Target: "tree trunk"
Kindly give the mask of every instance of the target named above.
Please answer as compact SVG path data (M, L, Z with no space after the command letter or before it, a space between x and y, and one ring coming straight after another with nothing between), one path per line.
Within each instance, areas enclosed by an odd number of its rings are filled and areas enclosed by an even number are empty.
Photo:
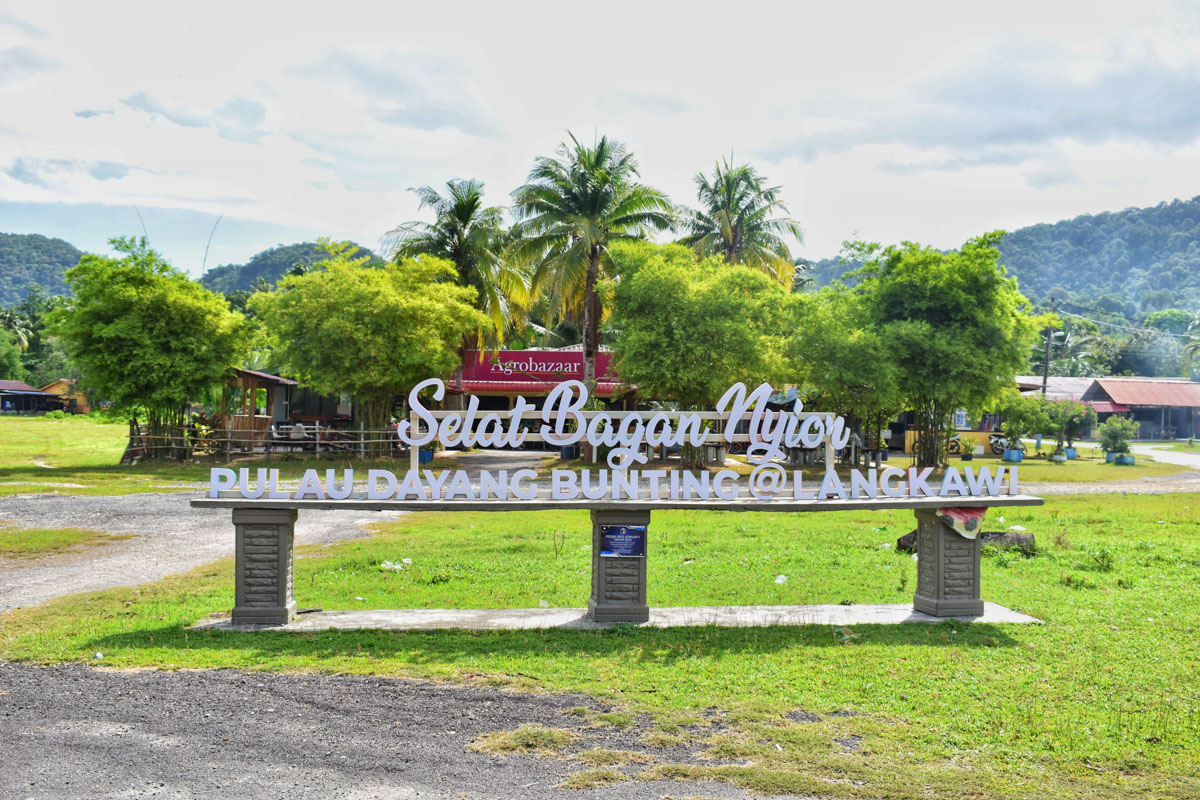
M386 433L390 421L391 403L391 395L367 397L356 397L366 440L363 445L363 451L368 458L385 458L389 456L391 447L391 439Z
M593 245L590 253L586 276L584 306L583 357L583 381L590 395L594 393L596 382L596 358L599 348L598 344L600 316L599 298L596 289L598 275L600 251L598 245Z
M464 391L464 375L467 355L471 344L469 335L464 335L459 348L460 363L456 368L453 375L452 383L454 390L447 399L446 408L452 410L463 410L466 406Z
M947 414L935 401L923 401L916 404L918 432L917 443L917 466L922 468L943 466L946 449L946 437L945 422Z

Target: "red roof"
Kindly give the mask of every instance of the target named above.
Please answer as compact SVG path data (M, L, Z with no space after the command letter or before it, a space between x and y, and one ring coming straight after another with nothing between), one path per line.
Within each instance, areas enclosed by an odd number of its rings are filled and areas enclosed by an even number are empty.
M1200 407L1200 383L1182 380L1160 380L1097 378L1097 382L1114 403L1131 406Z
M21 381L15 380L0 380L0 391L9 391L32 392L39 393L39 390Z
M1127 406L1107 401L1084 401L1089 405L1098 413L1102 413L1129 412L1131 409Z
M548 393L557 385L558 381L495 381L463 380L463 389L468 392L496 392L526 394L543 394ZM625 387L618 382L597 382L594 394L599 395L612 395L620 393ZM447 385L447 389L453 390L453 385Z

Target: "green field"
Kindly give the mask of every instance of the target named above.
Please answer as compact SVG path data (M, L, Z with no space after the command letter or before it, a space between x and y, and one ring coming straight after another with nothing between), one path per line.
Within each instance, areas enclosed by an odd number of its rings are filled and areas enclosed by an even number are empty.
M169 491L194 491L198 483L208 484L210 467L227 465L224 460L213 461L206 458L194 463L181 463L177 461L144 461L132 466L119 464L128 436L128 425L121 423L104 423L82 416L51 419L40 417L0 416L0 495L34 493L106 495ZM280 480L296 480L306 468L329 469L351 468L364 472L369 468L407 469L407 461L364 461L323 458L319 460L286 454L275 454L269 466L280 469ZM229 466L266 467L266 460L260 456L253 459L239 459ZM446 468L454 462L437 459L433 468Z
M1194 442L1190 445L1185 441L1167 445L1163 445L1162 449L1167 450L1200 454L1200 442Z
M619 626L606 631L238 633L188 630L199 618L232 607L232 564L223 562L146 586L73 596L0 618L0 658L28 662L92 661L98 651L107 667L210 668L367 673L444 679L519 689L581 692L612 703L618 713L594 722L636 726L646 744L683 741L707 748L715 760L702 766L673 764L648 748L621 776L715 777L759 791L846 797L1112 798L1200 796L1200 538L1200 494L1056 497L1045 508L992 510L987 528L1025 527L1039 539L1036 557L989 550L984 561L984 598L1038 617L1045 625L964 624L730 629L707 627L661 630ZM589 524L581 512L414 514L379 527L371 538L301 551L294 581L301 608L581 607L589 590ZM652 605L908 602L915 584L915 561L894 548L895 539L913 526L906 512L846 512L800 515L657 511L651 529L649 600ZM575 754L576 745L561 743L550 751L600 766L572 780L575 785L611 779L622 755ZM553 735L524 731L538 743ZM412 559L397 571L381 565Z
M89 530L72 528L62 529L24 529L4 526L0 520L0 557L34 558L58 554L82 546L99 545L114 541L129 539L132 535L115 535Z

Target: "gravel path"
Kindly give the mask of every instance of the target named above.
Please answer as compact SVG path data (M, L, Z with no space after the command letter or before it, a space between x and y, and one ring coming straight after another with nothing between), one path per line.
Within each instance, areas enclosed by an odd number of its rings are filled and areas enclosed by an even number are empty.
M1172 475L1149 476L1128 480L1087 483L1045 483L1021 481L1020 486L1022 493L1034 495L1093 494L1137 493L1148 494L1159 494L1189 492L1200 492L1200 471L1183 471Z
M1200 470L1200 453L1193 452L1167 450L1164 445L1138 445L1134 444L1131 448L1134 453L1149 456L1160 462L1174 464L1196 470Z
M412 798L579 798L579 791L555 788L568 773L585 768L584 763L514 753L503 758L465 749L480 733L511 730L527 722L574 730L579 738L567 751L595 748L638 750L664 763L698 763L695 747L648 748L639 741L642 730L589 727L588 720L563 713L573 707L596 707L593 700L578 696L521 694L376 677L260 674L231 670L179 672L98 670L79 665L45 668L0 663L0 740L3 744L0 797L64 800L100 798L187 800L194 798L397 800ZM678 797L747 798L746 792L725 784L633 780L585 792L589 800ZM704 727L696 733L709 736L716 730ZM627 767L625 773L634 775L643 767Z
M71 552L64 556L40 560L0 559L0 612L38 604L64 594L146 583L233 555L234 534L229 511L220 509L194 509L187 505L194 496L192 492L98 497L77 495L15 495L0 501L0 521L24 528L81 528L115 534L135 534L134 538ZM399 512L372 513L331 511L316 511L303 514L296 524L296 540L301 544L332 542L367 535L362 526L397 517Z
M62 556L40 560L0 559L0 612L39 604L66 594L151 582L234 554L234 533L228 509L193 509L188 505L194 492L106 496L36 494L7 496L0 500L0 523L26 528L80 528L114 534L135 534L134 538L70 552ZM364 526L396 518L401 512L306 511L296 522L297 544L325 543L365 536ZM537 451L495 452L478 451L457 456L462 467L475 478L480 470L537 468L549 454Z

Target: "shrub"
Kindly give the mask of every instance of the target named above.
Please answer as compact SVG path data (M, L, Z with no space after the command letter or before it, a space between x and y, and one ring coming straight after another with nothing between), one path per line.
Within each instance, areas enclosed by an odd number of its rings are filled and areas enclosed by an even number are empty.
M1120 454L1129 453L1129 440L1137 434L1139 427L1138 423L1125 418L1113 415L1100 426L1100 444L1102 451Z

